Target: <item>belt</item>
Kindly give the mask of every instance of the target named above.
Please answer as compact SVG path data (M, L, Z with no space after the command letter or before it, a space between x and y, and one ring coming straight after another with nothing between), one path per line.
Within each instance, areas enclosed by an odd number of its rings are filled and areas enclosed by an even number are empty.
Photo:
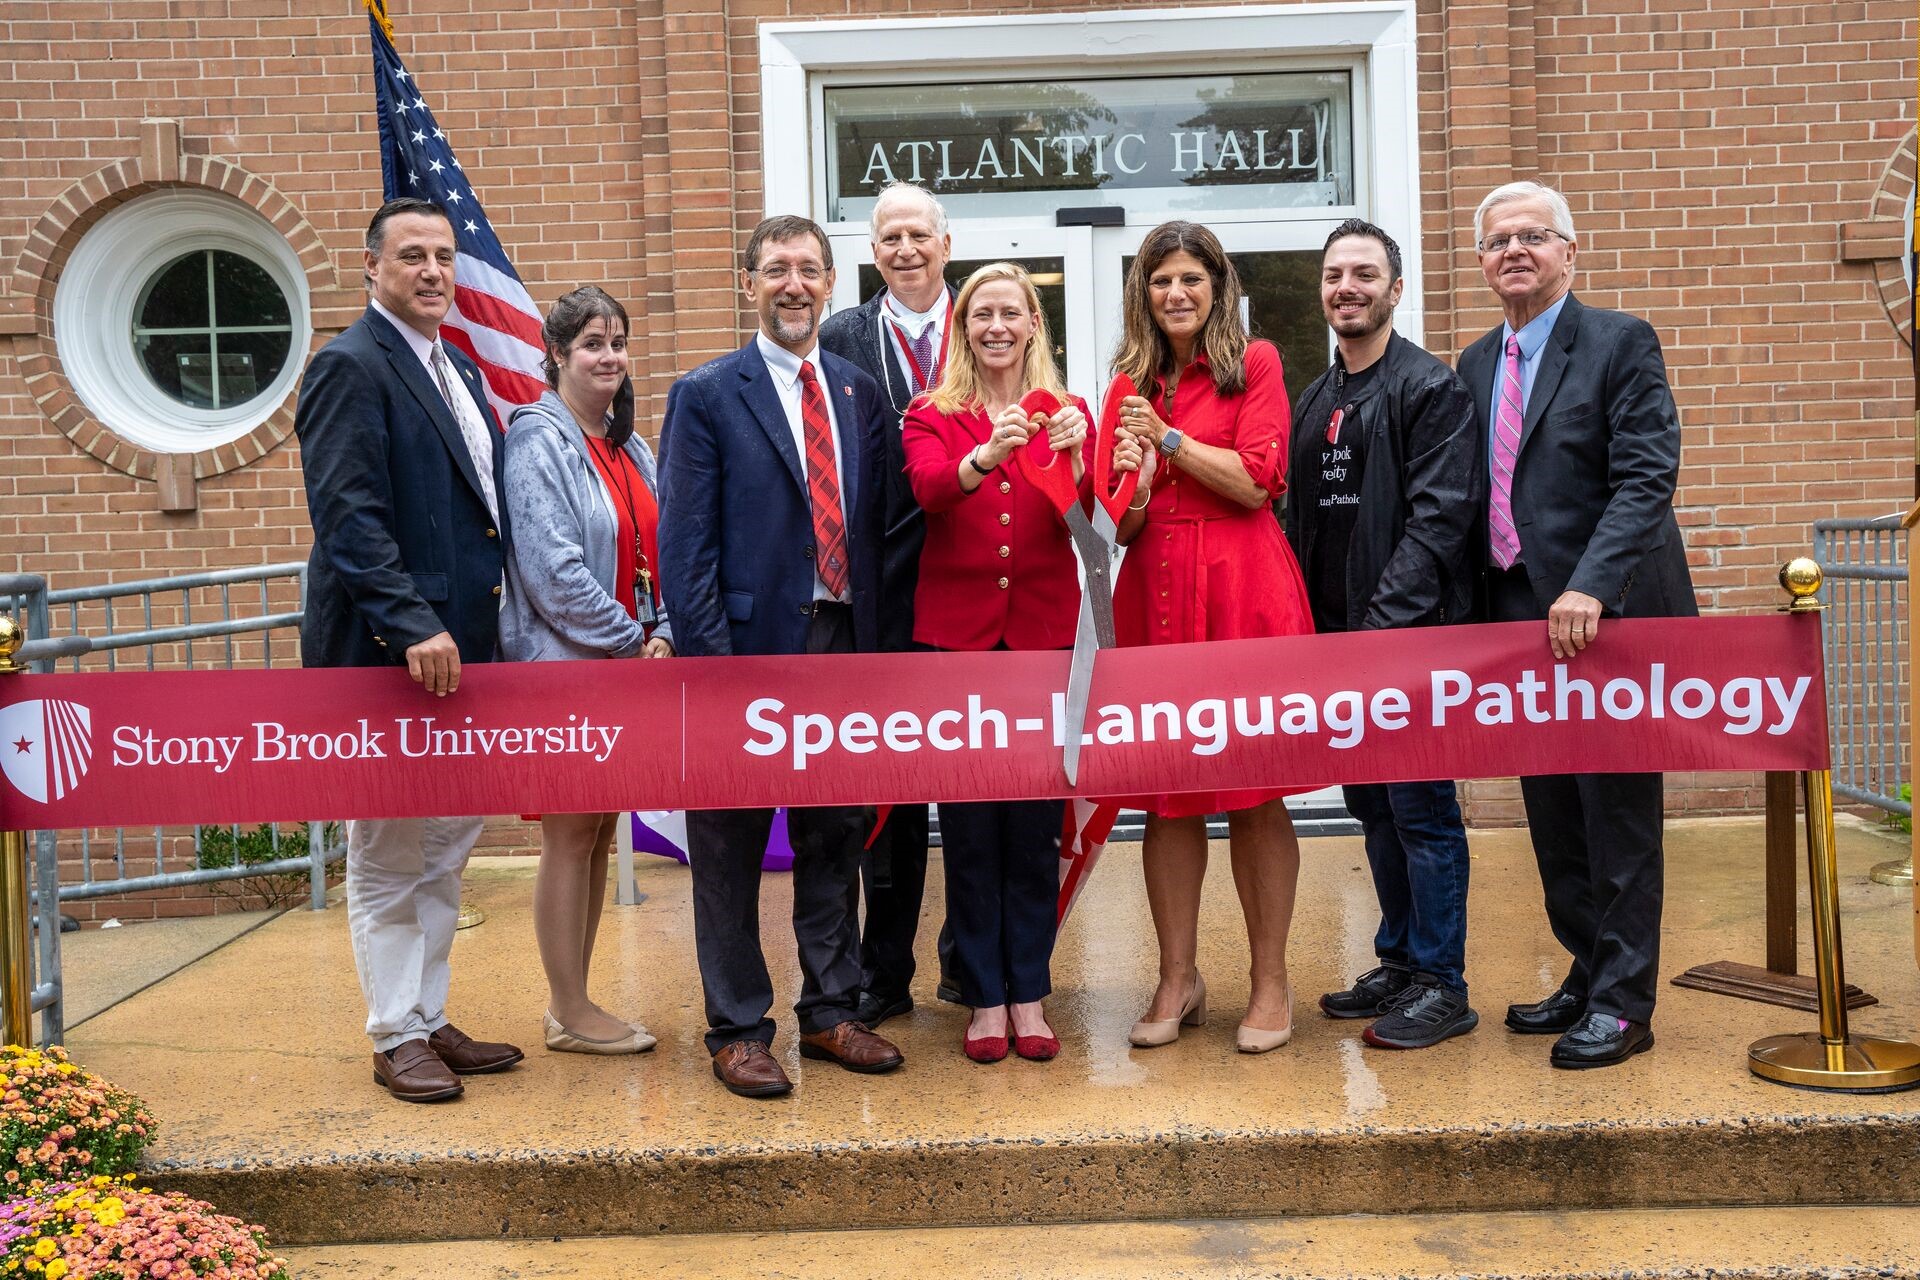
M814 618L835 616L836 612L849 615L851 611L850 604L832 600L816 600L801 609L802 613Z

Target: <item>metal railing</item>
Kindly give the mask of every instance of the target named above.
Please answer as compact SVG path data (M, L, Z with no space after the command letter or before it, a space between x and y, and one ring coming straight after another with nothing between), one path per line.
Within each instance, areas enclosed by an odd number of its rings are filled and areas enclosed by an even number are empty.
M1814 559L1822 571L1827 589L1826 609L1822 615L1834 793L1908 819L1912 812L1910 793L1904 795L1907 767L1905 593L1907 589L1906 537L1900 527L1900 515L1872 519L1822 520L1814 524Z
M34 575L0 575L0 607L25 622L31 642L23 654L35 672L52 673L64 660L72 671L125 669L132 655L143 670L270 667L296 660L297 640L283 634L301 624L305 595L305 564L296 562L48 591L44 580ZM242 851L257 836L241 827L153 828L148 832L80 830L64 842L71 854L62 884L62 832L34 833L33 925L36 933L34 1009L42 1014L41 1041L49 1044L64 1034L57 903L276 875L305 875L312 908L324 907L328 865L344 857L344 843L329 840L329 823L309 822L303 848L287 836L288 855L248 863ZM281 824L266 824L269 851L279 855L283 837ZM193 866L178 867L186 858L189 830ZM209 842L225 846L210 856Z

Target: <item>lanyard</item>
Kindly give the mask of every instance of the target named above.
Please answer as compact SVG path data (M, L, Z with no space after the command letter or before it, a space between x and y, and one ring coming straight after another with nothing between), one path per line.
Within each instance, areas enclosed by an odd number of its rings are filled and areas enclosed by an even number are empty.
M954 300L950 293L947 299L946 317L943 325L940 351L930 373L923 368L911 348L903 332L901 323L889 313L889 327L899 348L918 382L917 391L927 391L937 384L943 372L951 334Z
M636 568L636 600L638 621L651 625L659 617L654 604L655 581L642 536L639 506L632 485L638 478L637 467L623 448L617 448L603 438L588 435L585 439L604 466L608 487L617 494L626 511L633 534L633 551Z

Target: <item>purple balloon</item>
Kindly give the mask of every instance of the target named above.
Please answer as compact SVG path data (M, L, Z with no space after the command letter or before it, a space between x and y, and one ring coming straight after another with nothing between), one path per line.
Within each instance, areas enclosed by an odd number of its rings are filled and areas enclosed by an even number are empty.
M669 858L687 865L685 811L637 811L630 814L632 840L635 851ZM763 861L763 871L789 872L793 864L793 852L789 838L786 808L777 808L775 812Z

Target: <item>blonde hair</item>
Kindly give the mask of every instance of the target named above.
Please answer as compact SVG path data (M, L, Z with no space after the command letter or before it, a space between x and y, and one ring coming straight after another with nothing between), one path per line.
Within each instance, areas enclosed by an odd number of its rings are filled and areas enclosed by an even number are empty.
M1195 354L1205 354L1217 393L1232 396L1245 390L1245 358L1249 337L1241 317L1242 286L1234 266L1217 237L1206 227L1187 221L1171 221L1147 234L1128 272L1123 289L1123 336L1113 362L1115 373L1126 374L1142 395L1152 396L1168 375L1175 373L1173 348L1153 317L1149 301L1148 279L1174 253L1185 252L1199 261L1208 272L1213 286L1212 310L1200 333Z
M986 284L1007 281L1018 285L1036 325L1026 350L1021 395L1042 388L1066 403L1068 394L1053 355L1051 338L1035 285L1024 268L1009 262L994 262L975 270L959 291L953 311L960 333L949 333L945 368L939 383L925 394L928 402L941 413L950 414L979 405L983 400L981 375L966 334L966 319L975 293Z

